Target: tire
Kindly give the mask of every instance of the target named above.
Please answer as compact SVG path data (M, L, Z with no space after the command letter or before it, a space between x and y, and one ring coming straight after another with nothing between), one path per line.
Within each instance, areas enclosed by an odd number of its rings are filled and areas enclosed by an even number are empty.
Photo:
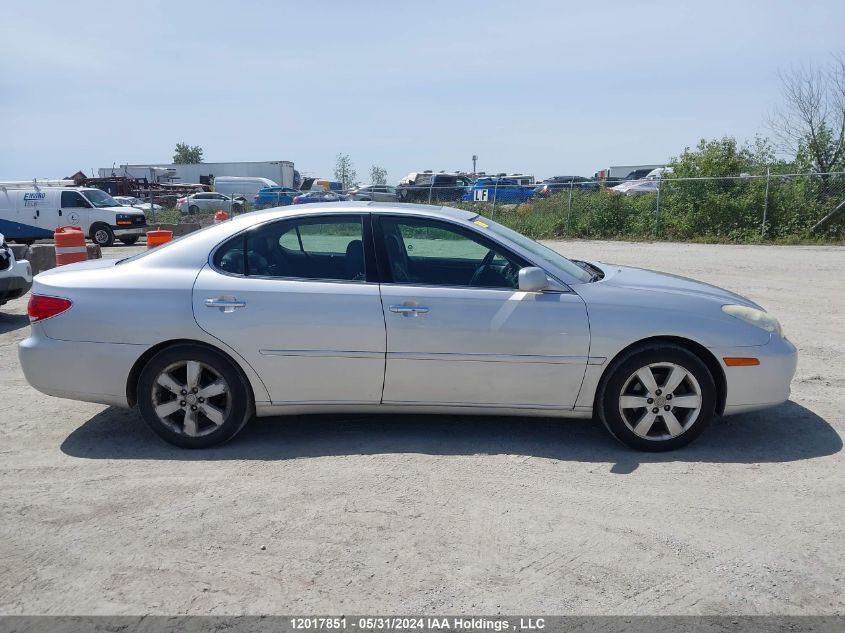
M102 247L111 247L114 243L115 237L111 227L102 223L95 223L90 230L90 237L92 241Z
M136 244L140 237L136 236L132 236L134 237L123 237L119 238L122 243L128 246L132 246L132 245Z
M195 205L190 205L188 208L188 214L193 215L199 213L199 208Z
M182 344L162 350L149 361L140 374L137 393L140 412L151 429L168 443L184 448L206 448L226 442L237 434L252 417L254 412L253 397L246 378L240 369L222 354L198 345ZM189 366L193 366L194 381Z
M614 437L628 446L642 451L657 452L677 449L688 444L702 433L714 415L717 395L714 379L706 365L699 357L682 347L667 343L656 343L634 348L614 362L603 379L596 396L596 409L601 420ZM646 385L649 374L653 380L650 387Z
M231 210L232 213L242 213L244 208L242 204L236 203L232 205Z

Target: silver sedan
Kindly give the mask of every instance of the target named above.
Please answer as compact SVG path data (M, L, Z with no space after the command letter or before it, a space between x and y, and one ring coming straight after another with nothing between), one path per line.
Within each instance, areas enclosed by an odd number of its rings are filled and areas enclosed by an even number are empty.
M783 335L778 321L749 299L701 282L651 271L567 258L491 220L471 212L442 207L350 202L278 208L246 214L125 260L92 260L58 268L36 276L29 308L32 332L18 350L28 383L48 395L137 408L156 434L181 447L207 447L230 439L255 415L343 412L437 413L532 415L600 419L615 437L633 448L656 451L678 448L697 437L715 414L731 414L774 406L786 400L796 365L796 349Z

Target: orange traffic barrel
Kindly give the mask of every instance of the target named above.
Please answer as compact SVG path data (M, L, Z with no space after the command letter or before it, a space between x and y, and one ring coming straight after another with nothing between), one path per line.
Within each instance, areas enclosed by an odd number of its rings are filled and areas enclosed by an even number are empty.
M214 223L219 223L228 220L229 216L226 212L222 210L218 210L214 215Z
M172 240L173 235L172 231L159 229L155 230L150 230L146 232L147 248L151 249L168 242Z
M82 261L86 261L88 258L85 236L81 228L74 226L64 226L56 229L54 233L56 265L59 266Z

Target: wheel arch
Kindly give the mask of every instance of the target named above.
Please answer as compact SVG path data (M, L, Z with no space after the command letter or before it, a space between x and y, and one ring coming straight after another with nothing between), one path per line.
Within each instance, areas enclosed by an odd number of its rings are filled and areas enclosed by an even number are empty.
M192 339L173 339L156 344L144 352L134 363L127 378L126 387L126 398L130 407L134 407L137 403L137 390L141 373L149 361L158 353L170 347L181 345L191 345L204 348L219 354L231 362L243 375L253 400L255 403L255 390L248 374L233 356L220 348L205 342Z
M727 383L724 371L717 358L704 346L690 339L674 336L656 336L639 340L622 349L607 363L599 381L594 398L594 410L596 410L598 395L601 391L601 387L607 379L610 371L619 359L624 357L634 349L656 343L670 343L685 349L698 357L707 367L713 377L717 392L716 411L721 416L724 412L727 394Z

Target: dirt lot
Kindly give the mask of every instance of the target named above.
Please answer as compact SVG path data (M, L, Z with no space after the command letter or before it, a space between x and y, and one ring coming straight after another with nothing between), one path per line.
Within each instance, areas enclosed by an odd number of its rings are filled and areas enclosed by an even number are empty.
M27 387L17 361L16 344L28 334L24 298L0 310L0 614L434 613L687 614L845 614L845 461L841 439L845 429L845 249L579 242L555 244L569 255L654 268L695 277L747 295L776 314L801 352L792 401L774 410L719 420L692 446L675 454L641 455L616 444L600 426L588 421L406 417L265 419L250 425L233 443L212 451L186 452L165 445L149 432L135 412L50 398ZM136 250L116 247L110 255Z

